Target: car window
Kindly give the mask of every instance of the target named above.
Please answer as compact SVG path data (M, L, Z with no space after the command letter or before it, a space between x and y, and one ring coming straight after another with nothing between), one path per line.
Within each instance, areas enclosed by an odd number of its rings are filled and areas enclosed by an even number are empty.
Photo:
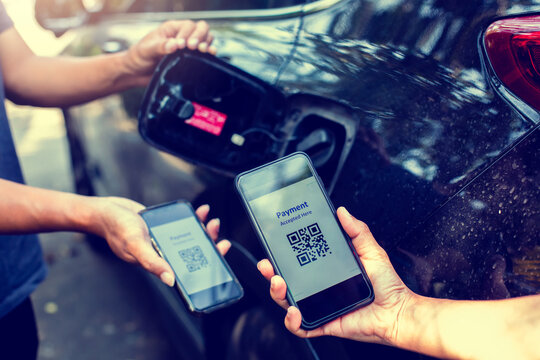
M278 8L297 5L309 2L305 0L109 0L107 3L108 10L112 12L153 12L206 11L233 10L266 9Z

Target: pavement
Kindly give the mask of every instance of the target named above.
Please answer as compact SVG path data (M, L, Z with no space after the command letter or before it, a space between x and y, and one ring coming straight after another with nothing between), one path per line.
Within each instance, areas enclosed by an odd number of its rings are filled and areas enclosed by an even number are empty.
M153 311L153 300L149 294L147 283L134 267L113 257L97 253L92 250L83 234L63 233L50 233L40 237L49 271L49 275L32 296L38 324L40 343L38 359L75 360L97 359L156 360L177 359L165 332ZM72 178L62 117L59 109L36 109L16 106L7 102L7 110L26 181L29 185L61 191L73 191Z

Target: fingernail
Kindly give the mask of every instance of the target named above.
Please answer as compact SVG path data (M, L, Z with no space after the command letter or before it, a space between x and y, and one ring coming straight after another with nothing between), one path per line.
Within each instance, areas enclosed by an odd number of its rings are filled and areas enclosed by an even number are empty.
M198 45L198 50L201 52L206 52L208 48L208 45L207 44L203 42Z
M173 275L167 272L163 272L160 276L161 281L170 287L172 287L174 284L175 280Z
M275 279L276 278L272 277L270 282L272 283L270 285L271 289L274 289L276 285L275 283Z
M177 40L177 45L178 43L179 48L184 48L185 46L185 39L181 38Z
M348 217L352 218L352 216L345 207L342 207L343 211L344 211L344 215L348 216Z
M288 306L286 317L290 317L292 314L292 306L290 306L289 308Z
M215 55L217 52L217 48L215 46L211 46L208 48L208 52L211 54Z
M257 265L256 264L258 270L260 271L261 269L261 262L258 262Z
M193 49L196 48L199 42L199 40L195 38L190 38L188 42L188 46Z
M216 225L220 226L220 219L219 218L215 218L214 221L218 224Z
M201 205L200 208L204 210L208 210L208 211L210 210L210 206L207 204L203 204L205 205Z

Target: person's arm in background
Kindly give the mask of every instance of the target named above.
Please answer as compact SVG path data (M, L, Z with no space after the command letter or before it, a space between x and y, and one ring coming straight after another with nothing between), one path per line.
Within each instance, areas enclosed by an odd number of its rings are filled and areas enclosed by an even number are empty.
M183 48L212 53L216 53L206 21L195 22L187 20L165 22L126 51L114 54L82 58L66 57L38 57L29 48L13 26L0 33L0 59L7 97L16 103L41 106L67 106L85 102L136 86L143 86L147 84L157 64L163 56ZM174 279L172 269L152 248L147 228L138 212L144 208L141 204L122 198L105 198L89 197L35 188L0 179L0 233L21 233L55 231L79 231L93 233L106 239L112 250L123 260L137 263L160 278L165 283L172 286ZM208 233L216 241L219 228L219 221L213 220L208 223ZM204 205L197 210L198 217L205 222L210 207ZM230 244L226 241L217 245L222 253L226 252Z
M279 305L288 310L285 319L285 326L293 333L302 337L311 337L330 335L361 341L379 343L398 347L442 358L485 359L540 359L540 295L492 301L460 301L430 298L417 295L407 288L395 271L385 251L379 246L366 225L353 217L343 208L339 208L337 212L341 224L350 237L372 283L375 291L375 299L372 304L343 316L315 330L307 331L300 329L301 315L298 309L288 305L286 298L286 284L282 278L274 274L273 267L266 258L257 264L260 271L271 283L270 295Z
M0 179L0 234L58 231L76 231L92 233L104 238L117 256L126 261L139 264L148 271L156 275L165 283L171 287L174 283L174 276L172 270L166 261L157 255L152 246L146 225L138 213L144 206L128 199L111 197L89 197L55 191L36 188ZM216 242L219 230L219 220L213 219L207 223L207 231L211 238ZM209 212L209 205L204 205L195 210L201 221L205 222ZM218 250L224 255L229 248L231 243L226 240L222 240L217 245Z
M172 21L164 23L126 51L117 53L90 57L37 57L26 44L14 27L8 29L0 34L0 55L7 97L15 103L26 105L63 107L83 103L136 86L146 86L159 60L165 55L184 48L215 54L216 50L211 44L213 39L207 23L203 21L195 22L188 20Z

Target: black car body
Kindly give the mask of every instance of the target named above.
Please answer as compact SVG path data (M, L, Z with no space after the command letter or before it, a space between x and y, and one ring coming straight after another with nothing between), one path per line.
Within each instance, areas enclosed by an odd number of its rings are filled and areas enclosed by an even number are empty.
M224 157L233 151L206 135L188 139L185 134L175 133L176 139L189 141L194 147L164 146L173 156L152 148L138 135L138 110L143 118L164 93L149 94L140 110L144 89L137 89L90 104L66 110L66 121L78 192L125 196L149 205L180 198L212 205L212 215L222 218L222 235L237 242L228 260L248 292L245 300L228 312L200 320L191 318L168 290L154 282L154 291L164 302L163 310L174 331L187 331L189 340L181 343L184 352L218 358L271 358L283 353L301 357L312 356L313 346L321 358L336 357L348 358L357 353L382 357L418 357L398 350L331 339L321 339L306 343L286 335L281 324L283 315L267 298L267 286L258 276L253 263L264 256L232 187L232 175L252 165L301 149L311 154L336 206L343 205L369 225L375 237L388 252L397 271L411 289L423 295L455 299L497 299L538 293L540 289L539 145L538 112L534 106L511 98L494 70L484 44L485 30L499 18L540 11L535 1L481 1L397 0L393 1L325 0L266 10L107 14L92 18L94 23L76 31L73 43L66 50L67 54L84 55L129 46L161 21L176 18L207 19L215 36L219 59L241 74L246 74L262 87L260 107L268 120L263 124L246 122L239 126L245 140L259 144L232 163ZM190 81L210 93L220 86L203 72L196 72ZM251 114L250 103L232 95L228 108L240 117ZM158 69L165 75L169 70L173 82L190 72L189 62L179 62L178 68ZM242 332L247 323L261 328L270 337ZM284 339L280 350L270 350L275 339ZM209 57L194 55L194 62L213 62ZM202 96L196 101L213 101L210 96ZM183 59L180 53L168 60Z

